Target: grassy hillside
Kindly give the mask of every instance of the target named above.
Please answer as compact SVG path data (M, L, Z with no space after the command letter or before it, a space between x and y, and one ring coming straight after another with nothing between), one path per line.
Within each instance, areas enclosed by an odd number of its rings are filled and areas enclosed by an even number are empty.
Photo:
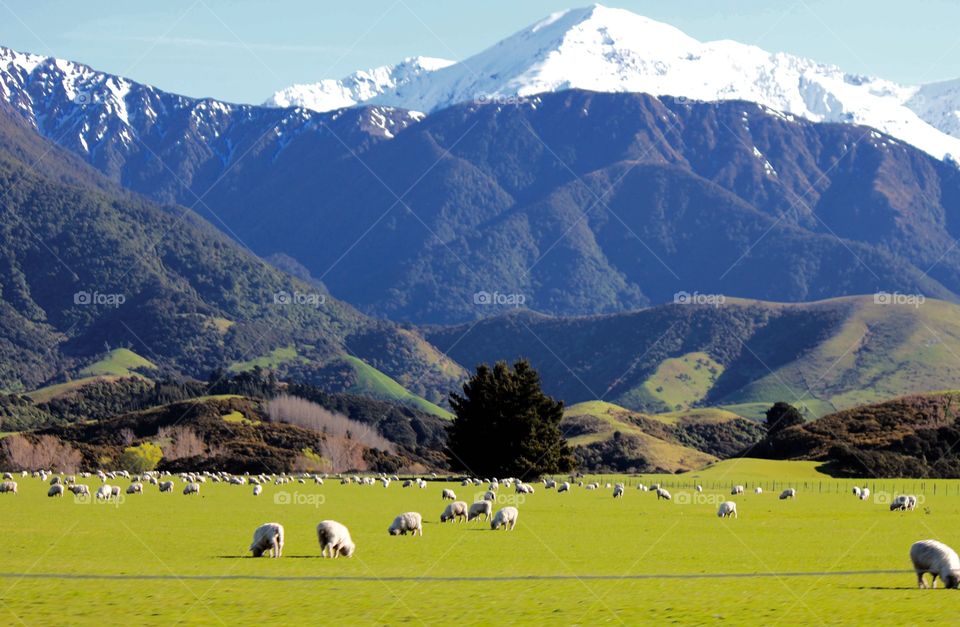
M129 349L123 348L112 350L103 358L79 370L80 375L86 377L102 375L124 376L131 376L137 371L156 370L157 366Z
M445 419L452 419L452 413L410 392L390 377L356 357L348 355L342 358L351 366L356 376L356 383L346 391L355 394L365 395L375 398L400 402Z

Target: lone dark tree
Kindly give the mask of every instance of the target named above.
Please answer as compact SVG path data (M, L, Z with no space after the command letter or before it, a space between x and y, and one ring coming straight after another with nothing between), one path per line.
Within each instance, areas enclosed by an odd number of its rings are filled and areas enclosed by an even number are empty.
M789 427L806 423L803 416L795 407L785 402L777 402L766 411L766 426L768 434L775 434Z
M519 360L511 368L504 362L497 362L492 369L486 364L478 366L475 373L463 387L463 395L451 393L450 401L456 415L449 429L449 458L453 467L480 476L512 476L522 479L573 470L575 461L559 427L563 414L563 403L543 394L539 375L526 360Z

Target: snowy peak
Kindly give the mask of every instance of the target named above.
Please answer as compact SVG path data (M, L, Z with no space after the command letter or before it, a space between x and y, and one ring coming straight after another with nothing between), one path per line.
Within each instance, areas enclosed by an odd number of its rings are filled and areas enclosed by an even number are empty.
M299 107L322 112L348 107L370 100L390 90L394 90L410 82L420 75L436 71L454 63L450 60L419 56L405 59L400 63L392 66L384 66L354 73L340 80L329 79L310 84L298 84L277 92L264 103L265 106L280 107Z
M302 106L319 110L365 103L375 103L428 112L471 100L507 99L574 88L603 92L629 92L682 97L703 101L744 100L816 122L855 123L874 127L940 158L960 154L960 81L925 87L904 86L883 79L846 74L838 67L729 40L700 42L672 26L620 9L594 5L555 13L463 61L407 70L405 64L358 73L340 81L327 81L307 86L296 86L278 93L267 103L276 106Z

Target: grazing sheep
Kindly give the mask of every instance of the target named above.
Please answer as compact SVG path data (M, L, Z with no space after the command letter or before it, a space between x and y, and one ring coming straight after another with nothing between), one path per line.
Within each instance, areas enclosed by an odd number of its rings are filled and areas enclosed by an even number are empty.
M515 492L518 494L533 494L534 490L533 486L518 482L516 483Z
M736 485L732 488L731 493L731 495L737 495L744 494L745 489L743 485Z
M759 495L763 494L763 490L761 486L760 488L759 486L755 488L754 493L758 495Z
M0 484L0 493L11 493L16 494L17 492L18 484L13 481L5 481Z
M89 487L84 484L76 484L69 487L70 491L76 496L89 496L90 494Z
M638 484L637 489L640 491L646 492L650 489L646 486L642 484Z
M623 484L618 483L615 487L613 493L613 498L621 498L624 492L624 488Z
M162 494L162 492L172 492L174 485L173 481L163 481L163 482L159 483L159 490Z
M659 483L655 483L650 486L650 490L656 491L657 490L661 487Z
M98 489L96 493L96 500L109 500L113 494L112 487L108 484L102 484Z
M253 492L253 496L259 496L262 492L262 485L258 484L254 486Z
M47 495L49 497L62 497L64 493L64 486L59 483L50 486Z
M142 494L143 490L143 485L140 483L131 483L126 490L126 494Z
M859 499L864 500L864 501L868 499L871 493L870 489L865 487L866 488L862 488Z
M571 487L569 482L562 482L557 488L557 492L560 493L567 492L569 491Z
M14 478L13 477L12 473L8 472L5 472L3 475L3 480L11 480Z
M318 540L321 547L321 556L336 558L341 555L351 558L355 551L355 545L351 537L348 529L342 524L333 520L326 520L320 522L317 527Z
M598 488L598 484L594 483L589 483L583 488L586 490L595 490Z
M923 579L924 574L928 573L932 574L931 588L936 588L936 580L938 576L943 581L945 588L957 589L960 584L960 558L952 548L936 540L925 540L916 542L911 546L910 557L915 571L917 575L918 587L922 589L927 587Z
M860 497L861 495L861 489L857 486L852 487L852 492L855 496Z
M417 484L420 489L425 489L427 486L427 482L421 478L417 478Z
M441 515L440 520L441 523L453 520L459 523L461 519L466 520L468 513L468 504L463 501L455 501L447 505L447 506Z
M736 503L732 501L726 501L721 503L717 513L718 517L722 518L726 518L732 516L735 518L738 518L737 507Z
M545 479L544 481L544 485L545 489L552 489L556 487L556 481L552 479Z
M484 515L484 520L489 521L492 515L492 502L484 500L476 502L470 505L467 520L468 522L479 518L480 514Z
M508 530L513 530L516 524L518 517L518 511L516 507L508 506L497 511L491 522L491 530L497 530L502 526Z
M422 516L416 512L407 512L397 516L388 528L389 535L406 535L409 531L413 535L423 535L422 526Z
M658 500L662 499L667 500L672 500L671 494L665 489L657 487L656 491L656 495Z
M917 502L917 497L914 495L907 495L907 510L912 511L916 508Z
M442 494L442 499L447 500L456 501L456 496L453 490L449 489L443 489Z
M184 495L195 494L199 494L200 488L199 483L189 483L184 486L183 492Z
M284 530L283 526L277 523L265 523L257 528L254 533L253 540L248 550L252 552L252 557L261 557L265 552L269 551L270 557L275 558L281 557L284 543Z
M483 500L490 501L495 501L496 499L496 494L490 490L486 491L483 497Z
M788 488L781 492L778 499L783 500L793 498L796 496L796 489L792 488Z
M59 476L55 476L50 480L49 484L51 485L55 485L61 483L61 479Z
M695 491L699 493L703 491L702 485L698 484L695 487Z
M414 482L412 480L408 479L402 483L402 488L407 488L412 486Z

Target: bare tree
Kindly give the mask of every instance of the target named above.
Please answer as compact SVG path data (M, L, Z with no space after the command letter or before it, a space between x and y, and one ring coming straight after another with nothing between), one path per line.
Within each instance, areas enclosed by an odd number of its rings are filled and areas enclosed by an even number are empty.
M206 442L191 428L184 426L166 426L160 428L157 435L160 440L169 440L170 443L164 446L164 457L170 460L200 456L206 453Z
M2 450L13 470L24 470L51 469L59 472L74 473L78 471L82 463L82 456L80 452L68 444L62 442L54 436L48 435L41 436L32 442L22 435L10 435L2 441Z

